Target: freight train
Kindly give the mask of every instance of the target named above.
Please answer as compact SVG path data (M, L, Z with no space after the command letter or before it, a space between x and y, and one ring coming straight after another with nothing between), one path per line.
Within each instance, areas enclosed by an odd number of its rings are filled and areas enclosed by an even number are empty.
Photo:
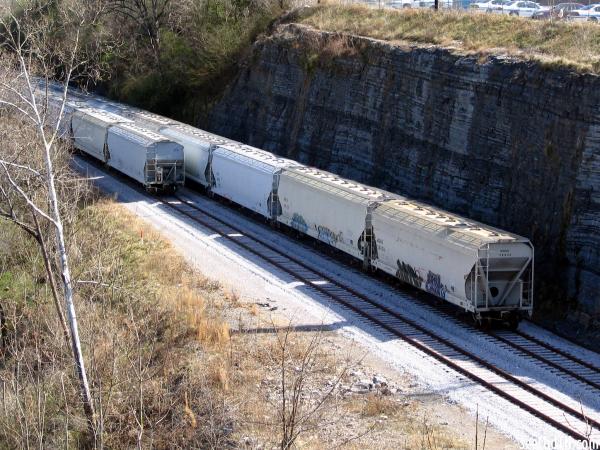
M379 270L470 312L479 324L500 321L515 328L521 318L532 313L534 248L528 239L456 215L435 207L353 181L275 155L142 110L110 101L101 97L74 91L69 96L60 129L72 139L75 147L152 189L175 188L184 183L184 176L205 188L207 192L227 199L262 216L274 224L287 227L324 243L362 262L365 269ZM49 88L51 103L56 111L60 101L59 92Z

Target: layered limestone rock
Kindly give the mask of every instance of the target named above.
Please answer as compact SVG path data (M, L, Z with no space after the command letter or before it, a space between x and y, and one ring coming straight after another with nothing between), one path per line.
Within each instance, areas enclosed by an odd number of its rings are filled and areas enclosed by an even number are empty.
M298 24L280 25L271 35L258 41L238 77L212 112L208 126L212 131L339 174L343 176L421 200L531 238L536 248L536 299L543 311L544 303L565 314L563 307L570 301L571 316L597 326L600 320L600 77L505 57L477 57L442 48L391 44L370 39L319 32Z

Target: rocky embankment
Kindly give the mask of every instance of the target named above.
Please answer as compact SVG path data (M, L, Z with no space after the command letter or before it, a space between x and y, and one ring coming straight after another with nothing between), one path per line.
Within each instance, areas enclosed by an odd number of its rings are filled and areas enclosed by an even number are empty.
M600 329L600 77L501 56L474 56L439 47L396 44L317 31L298 24L279 25L270 35L257 41L239 75L212 112L208 126L213 131L350 178L435 204L454 212L530 237L536 246L536 297L539 317L567 318L561 325L577 323L576 331Z

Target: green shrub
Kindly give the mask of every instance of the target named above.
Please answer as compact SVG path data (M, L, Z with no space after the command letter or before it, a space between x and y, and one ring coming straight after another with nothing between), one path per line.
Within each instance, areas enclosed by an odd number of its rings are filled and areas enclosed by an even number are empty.
M250 0L207 0L193 3L177 21L163 24L160 30L160 46L157 53L153 53L148 41L142 33L138 33L137 44L128 48L115 60L113 55L109 56L113 61L108 88L110 95L123 101L184 121L193 122L222 91L227 83L236 72L236 64L253 41L281 12L276 3L258 7L252 5Z

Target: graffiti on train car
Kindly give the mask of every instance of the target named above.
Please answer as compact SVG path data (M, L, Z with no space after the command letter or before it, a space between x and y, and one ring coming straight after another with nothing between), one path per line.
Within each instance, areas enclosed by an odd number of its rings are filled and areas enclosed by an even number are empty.
M413 285L419 288L422 286L423 278L412 266L404 262L401 262L398 258L397 263L398 268L395 276L400 280Z
M337 233L337 234L328 228L324 226L316 226L317 231L318 239L330 245L334 245L341 241L343 241L342 232Z
M291 228L295 229L303 233L306 233L308 229L308 226L304 218L300 214L296 213L294 213L292 217L292 219L290 223Z
M434 274L433 272L429 271L427 275L427 280L425 286L425 290L439 297L444 299L446 298L446 294L448 290L446 286L441 282L441 276L438 274Z

